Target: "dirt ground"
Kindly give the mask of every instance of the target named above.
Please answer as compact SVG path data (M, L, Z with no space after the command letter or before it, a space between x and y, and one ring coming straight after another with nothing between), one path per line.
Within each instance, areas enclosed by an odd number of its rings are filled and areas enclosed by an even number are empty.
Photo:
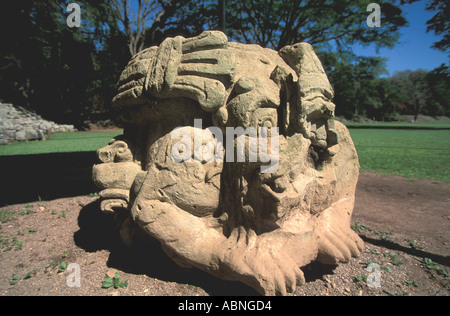
M0 226L0 296L54 295L117 296L142 295L174 296L178 295L195 296L235 296L258 295L255 291L241 283L223 281L197 270L181 269L164 254L157 243L143 245L134 249L126 249L119 244L110 216L100 213L97 196L79 196L68 198L13 205L0 208L2 216ZM308 283L297 289L293 295L371 295L449 296L450 292L448 272L450 273L450 184L424 180L414 180L397 177L384 177L374 173L362 172L357 189L357 195L352 228L356 230L365 242L365 250L360 256L349 263L331 267L313 263L303 269ZM101 288L107 274L113 278L117 271L122 287ZM81 284L74 283L78 274Z

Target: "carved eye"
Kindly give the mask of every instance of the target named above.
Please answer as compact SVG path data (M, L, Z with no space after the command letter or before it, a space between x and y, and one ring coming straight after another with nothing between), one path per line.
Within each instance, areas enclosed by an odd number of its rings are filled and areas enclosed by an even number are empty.
M260 127L264 127L268 129L269 130L275 125L271 117L266 117L268 118L264 118L260 120L258 126Z
M100 149L97 153L99 158L101 162L106 163L111 162L113 161L113 157L111 151L107 149Z
M255 89L256 87L255 78L249 77L243 77L245 78L241 78L236 84L234 88L234 90L236 93L237 94L243 94L251 91Z
M273 124L271 120L267 120L263 122L262 127L267 127L269 130L273 125Z
M119 141L115 143L114 146L118 154L124 153L128 148L128 146L125 142Z
M277 112L275 108L264 107L260 107L251 113L251 126L255 127L262 132L269 132L278 126L277 123ZM265 104L261 105L264 106Z

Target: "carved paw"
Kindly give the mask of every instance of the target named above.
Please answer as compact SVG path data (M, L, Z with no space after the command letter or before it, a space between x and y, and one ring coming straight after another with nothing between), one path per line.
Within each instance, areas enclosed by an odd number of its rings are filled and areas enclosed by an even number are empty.
M258 236L252 231L248 232L241 228L235 230L227 241L228 245L228 253L225 257L223 264L227 267L226 271L232 271L237 276L236 278L258 290L261 294L270 296L279 295L283 295L294 292L297 287L303 285L305 281L304 275L297 262L286 249L286 245L285 241L278 238L282 236Z
M273 258L272 264L267 264L266 270L267 274L263 276L261 276L259 281L264 289L264 295L268 296L279 295L285 296L288 293L293 293L298 286L305 284L305 278L303 273L294 261L289 258L289 256L284 255L283 258L276 258L281 255L271 257Z
M347 202L338 204L325 211L318 218L319 221L316 232L318 236L318 261L325 264L337 264L340 262L347 262L353 257L358 257L363 249L364 248L364 244L360 237L350 228L350 218L351 214L345 204L350 204Z
M319 241L319 252L317 260L322 263L327 264L337 264L340 262L349 262L352 257L359 257L361 251L363 250L364 246L363 242L358 235L349 229L345 229L337 227L329 231L321 234Z

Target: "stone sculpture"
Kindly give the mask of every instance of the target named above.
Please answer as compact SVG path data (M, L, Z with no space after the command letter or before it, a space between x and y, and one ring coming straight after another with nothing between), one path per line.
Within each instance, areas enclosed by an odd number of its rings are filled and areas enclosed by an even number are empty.
M301 268L313 261L334 265L358 256L363 248L363 241L349 228L359 170L357 154L347 129L334 119L333 91L321 64L312 47L307 42L285 47L278 52L255 45L247 45L229 42L222 32L208 31L195 38L169 37L158 47L151 47L134 56L120 77L118 92L112 103L125 126L124 135L113 140L97 152L101 163L93 167L93 179L101 191L101 210L112 213L127 209L128 217L120 222L120 233L125 243L131 244L137 232L159 241L167 254L182 267L195 267L223 279L241 281L265 295L286 295L305 282ZM247 131L253 126L259 133L255 135L243 134L244 143L248 144L264 130L270 157L277 157L276 168L266 172L261 168L269 164L258 155L253 160L247 152L240 160L226 154L234 148L239 152L237 138L216 139L215 135L241 127ZM199 149L220 159L197 159ZM180 147L180 138L173 134L181 128L188 137ZM174 160L174 153L193 159ZM201 120L202 126L193 124Z

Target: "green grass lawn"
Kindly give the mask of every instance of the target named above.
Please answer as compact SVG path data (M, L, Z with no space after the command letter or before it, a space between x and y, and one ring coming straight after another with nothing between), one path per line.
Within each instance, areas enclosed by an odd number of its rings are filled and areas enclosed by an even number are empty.
M0 146L0 156L23 155L67 152L78 152L95 151L107 145L110 140L116 136L121 134L121 132L107 132L103 133L81 132L72 132L70 133L63 133L51 135L50 139L42 141L17 142Z
M375 129L351 128L350 131L356 147L362 169L370 171L379 171L385 174L392 174L414 178L433 179L450 182L450 130L415 130L393 129ZM65 133L52 135L49 140L24 143L13 143L8 145L0 146L0 156L11 155L19 155L40 154L60 152L71 152L94 151L105 146L109 140L122 132L95 133L81 132Z
M438 122L418 123L414 124L405 122L384 122L366 123L346 122L345 125L350 128L356 128L389 129L391 128L396 129L438 129L436 130L442 129L446 129L450 130L450 123L446 122Z
M450 118L446 117L441 117L435 118L419 115L419 123L399 122L356 122L348 121L342 118L337 117L336 119L344 123L347 127L352 128L362 128L385 129L438 129L446 129L450 130Z
M450 182L450 130L414 130L392 129L359 129L349 129L356 147L362 169L370 171L379 171L385 174L393 174L413 178L433 179Z

